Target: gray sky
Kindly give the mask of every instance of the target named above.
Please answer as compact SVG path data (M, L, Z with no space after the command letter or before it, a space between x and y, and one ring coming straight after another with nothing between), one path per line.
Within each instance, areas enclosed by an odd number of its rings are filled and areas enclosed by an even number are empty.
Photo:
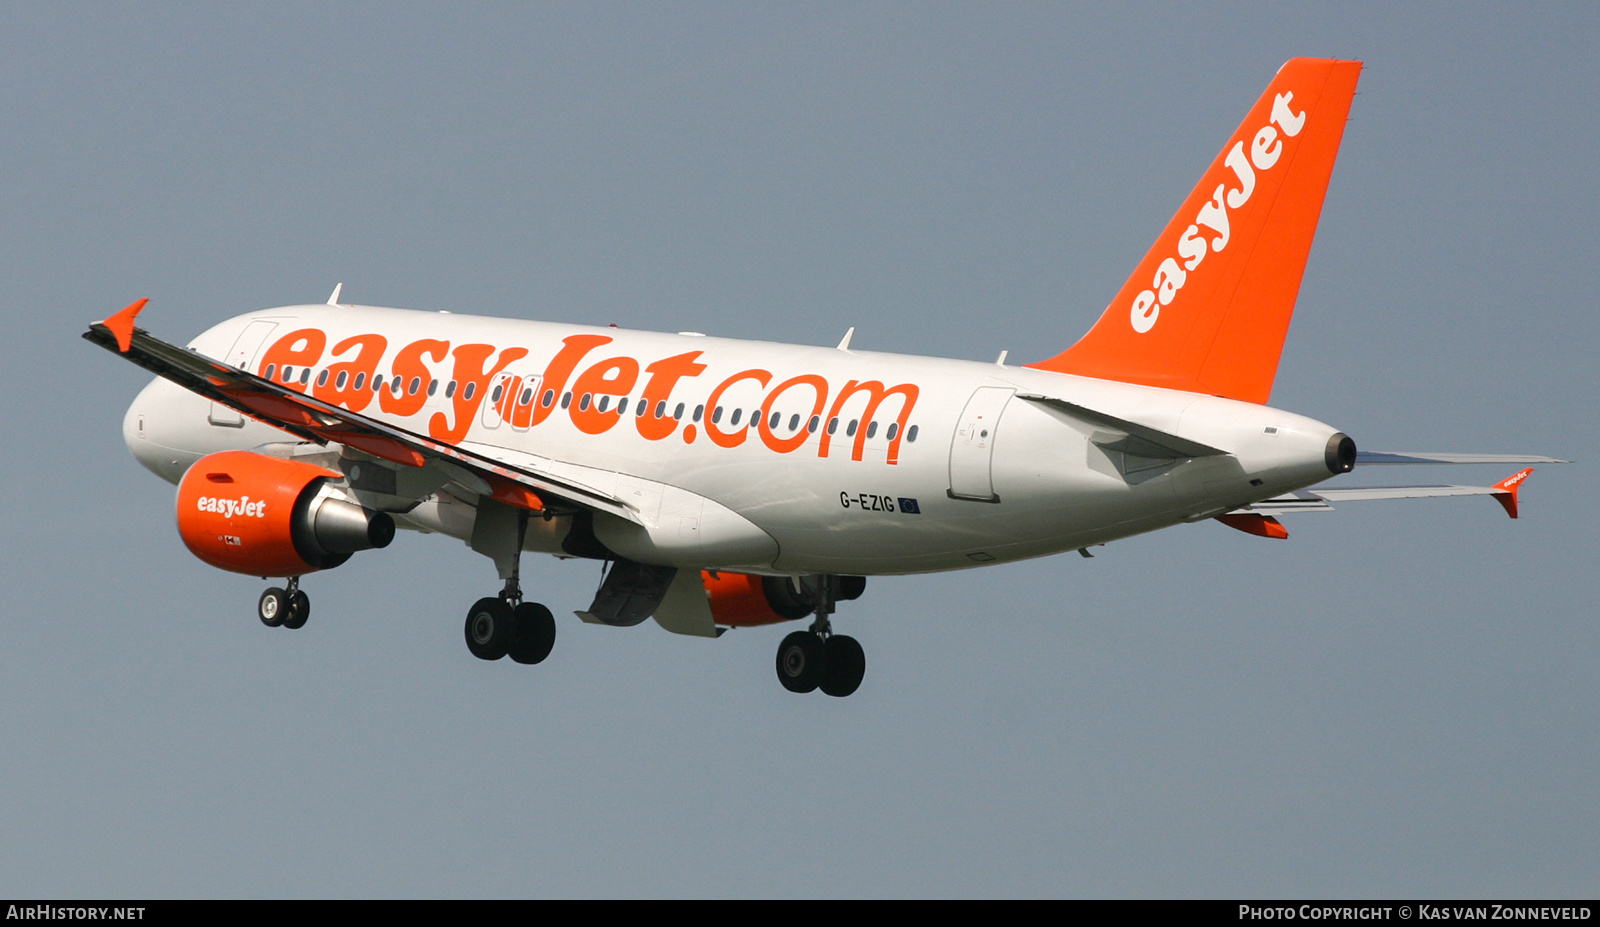
M0 243L10 498L0 587L0 896L1589 895L1600 889L1595 434L1600 15L1592 4L1457 7L826 4L446 6L8 4L0 44ZM479 663L461 642L466 606L498 587L491 563L447 538L411 536L307 581L314 613L302 632L267 631L252 615L262 582L212 570L185 552L172 525L172 489L138 467L121 444L120 417L146 376L78 339L86 324L148 295L144 325L178 342L239 311L324 299L336 281L358 302L830 344L854 324L859 348L1026 362L1054 354L1088 328L1284 59L1303 54L1367 61L1272 401L1346 430L1366 449L1551 453L1580 463L1537 471L1514 523L1487 499L1364 503L1290 521L1291 540L1271 543L1207 521L1075 555L955 574L875 580L837 623L867 648L867 681L849 700L788 695L772 675L779 628L734 631L716 642L579 624L598 566L529 557L524 582L559 615L557 651L542 667ZM1350 481L1494 482L1509 468L1359 471Z

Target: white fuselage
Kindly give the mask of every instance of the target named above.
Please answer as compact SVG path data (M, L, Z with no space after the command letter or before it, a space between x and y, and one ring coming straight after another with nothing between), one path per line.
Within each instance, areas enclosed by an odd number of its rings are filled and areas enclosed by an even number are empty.
M946 570L1057 553L1210 516L1330 478L1324 450L1336 429L1307 418L1253 403L989 363L394 309L321 305L264 310L227 320L192 341L193 350L281 382L287 356L291 382L372 418L601 491L637 510L637 523L597 514L593 531L614 551L642 562L780 573L896 574ZM137 459L171 482L205 453L291 441L285 434L158 379L129 407L124 434ZM1222 455L1173 460L1122 459L1114 430L1022 395L1056 399L1225 451ZM451 483L396 516L399 525L470 537L474 495ZM526 549L559 552L562 522L530 529Z

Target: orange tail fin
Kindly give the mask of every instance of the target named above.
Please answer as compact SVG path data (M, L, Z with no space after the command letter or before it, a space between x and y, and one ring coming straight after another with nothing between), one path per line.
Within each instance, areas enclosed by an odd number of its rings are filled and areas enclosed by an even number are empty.
M1267 402L1361 67L1361 62L1295 58L1284 65L1102 316L1082 339L1058 356L1027 366L1051 371L1212 394L1260 403Z

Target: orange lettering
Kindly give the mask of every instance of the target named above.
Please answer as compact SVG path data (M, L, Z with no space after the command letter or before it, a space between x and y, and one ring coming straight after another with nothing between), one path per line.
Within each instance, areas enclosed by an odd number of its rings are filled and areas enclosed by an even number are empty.
M387 339L380 335L371 333L352 336L336 344L332 352L336 357L355 347L360 347L354 360L329 365L325 381L320 375L312 391L314 396L332 404L342 405L352 411L360 412L371 402L374 392L369 381L375 374L376 368L386 349Z
M894 435L889 442L886 462L892 465L898 463L898 453L907 422L919 394L918 388L911 384L902 384L886 389L881 381L862 381L850 380L837 396L828 415L830 420L839 415L846 401L857 392L866 392L869 398L854 438L852 460L862 461L868 426L882 401L891 395L901 395L903 401ZM819 458L828 456L832 435L828 432L824 423L823 435L819 445Z
M656 407L660 403L669 401L673 389L680 378L697 376L706 369L706 365L695 362L703 351L694 351L659 360L649 365L645 371L651 374L642 394L647 410L641 415L636 415L636 426L640 434L648 440L660 440L672 434L678 423L665 408L658 417Z
M713 421L718 403L723 394L732 384L747 379L754 379L764 388L773 375L768 371L760 369L750 369L735 374L715 388L708 399L703 425L706 434L716 445L726 448L736 447L744 442L748 433L748 427L736 428L731 432L722 432L717 423Z
M326 334L320 330L309 328L292 332L277 341L265 352L257 374L266 377L266 368L273 367L272 380L304 393L308 387L299 383L297 373L289 383L283 380L282 371L285 366L308 369L316 365L321 358L326 345Z
M768 447L779 453L788 453L800 447L805 441L809 434L805 425L813 417L821 414L826 402L828 386L824 378L814 374L794 376L780 384L769 394L760 410L761 420L759 427L761 438ZM816 393L812 411L805 416L805 421L795 434L787 438L778 438L770 426L770 418L776 401L789 387L809 385Z
M479 407L486 397L487 384L510 363L528 354L527 349L518 347L504 349L492 369L485 369L485 365L496 349L488 344L465 344L457 347L454 352L455 366L453 375L457 388L452 398L455 423L452 427L444 413L435 413L429 420L429 433L434 438L456 444L465 436Z
M588 334L568 336L563 341L563 347L550 361L544 373L540 386L540 395L534 399L533 411L530 424L536 425L543 421L557 408L569 378L579 362L594 348L610 343L613 339L607 336ZM544 396L549 392L550 402L546 404Z
M401 378L400 391L397 395L392 388L386 387L380 394L380 406L384 412L403 417L413 415L422 409L428 397L427 389L432 379L431 373L422 359L424 355L441 361L447 356L449 341L423 339L408 345L399 352L392 365L392 372ZM419 381L415 392L410 388L413 380Z
M620 409L610 405L604 413L599 409L601 396L626 396L637 382L639 371L638 361L628 357L614 357L598 362L580 375L573 385L574 400L569 410L572 421L577 428L587 434L600 434L614 426L620 417Z

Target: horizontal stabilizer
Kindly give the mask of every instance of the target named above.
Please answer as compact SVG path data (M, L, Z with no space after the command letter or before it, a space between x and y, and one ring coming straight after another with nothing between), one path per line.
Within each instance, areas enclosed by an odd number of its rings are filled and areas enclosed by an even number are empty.
M1229 514L1252 514L1271 515L1301 512L1319 512L1332 511L1334 502L1486 495L1494 496L1513 518L1517 518L1517 491L1533 469L1528 468L1492 486L1434 485L1335 488L1299 491L1243 506Z
M1403 464L1482 464L1505 465L1532 464L1554 464L1569 463L1570 461L1544 456L1458 453L1416 453L1357 451L1356 465Z
M1170 459L1183 459L1227 455L1226 451L1184 438L1155 428L1130 421L1061 399L1049 397L1040 394L1018 393L1017 398L1056 409L1082 421L1121 432L1136 441L1136 447L1126 447L1122 449L1142 457Z

